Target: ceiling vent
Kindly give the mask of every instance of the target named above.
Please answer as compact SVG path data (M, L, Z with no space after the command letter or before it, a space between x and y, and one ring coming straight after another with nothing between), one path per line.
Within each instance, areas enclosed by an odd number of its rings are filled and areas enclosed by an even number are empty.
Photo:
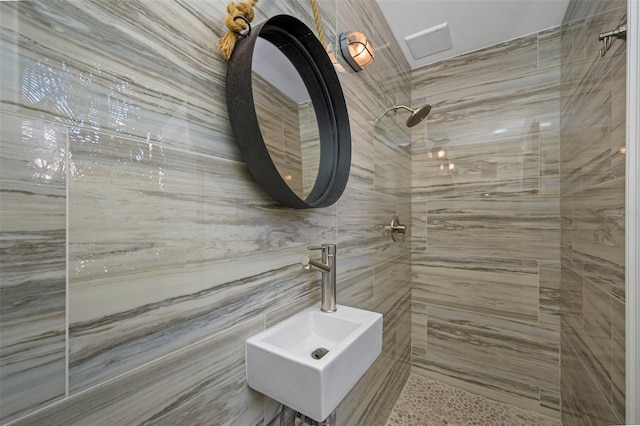
M449 27L447 22L446 22L430 28L408 36L404 38L409 48L414 59L419 59L440 52L451 49L453 46Z

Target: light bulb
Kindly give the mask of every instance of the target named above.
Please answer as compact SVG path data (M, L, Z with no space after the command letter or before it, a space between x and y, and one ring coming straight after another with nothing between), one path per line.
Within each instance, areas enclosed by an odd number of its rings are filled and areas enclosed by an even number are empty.
M346 60L355 72L359 71L370 65L374 60L373 48L371 43L364 34L357 32L345 32L340 35L340 50L345 60Z

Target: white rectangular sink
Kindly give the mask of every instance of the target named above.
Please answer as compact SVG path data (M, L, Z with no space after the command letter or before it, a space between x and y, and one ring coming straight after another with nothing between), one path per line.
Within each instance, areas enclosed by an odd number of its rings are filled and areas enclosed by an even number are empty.
M317 421L325 420L333 411L380 354L382 347L382 315L374 312L338 305L336 312L330 313L321 312L319 304L306 309L246 340L245 353L247 380L250 387ZM319 347L328 351L318 360L312 354Z

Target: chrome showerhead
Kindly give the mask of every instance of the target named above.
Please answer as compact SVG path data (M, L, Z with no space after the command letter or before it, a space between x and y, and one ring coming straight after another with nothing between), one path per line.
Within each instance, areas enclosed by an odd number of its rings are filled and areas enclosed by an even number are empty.
M410 128L418 124L425 119L431 110L431 106L427 104L414 110L406 122L406 126Z
M374 122L374 123L378 121L388 112L392 110L405 109L411 112L410 117L406 120L406 125L410 128L418 124L424 120L427 116L431 110L431 106L428 104L415 109L402 105L396 105L384 111Z

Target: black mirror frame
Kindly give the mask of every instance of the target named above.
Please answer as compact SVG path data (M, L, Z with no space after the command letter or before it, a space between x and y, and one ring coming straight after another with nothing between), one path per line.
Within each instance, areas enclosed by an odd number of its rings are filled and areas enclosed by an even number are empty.
M250 172L261 186L278 202L285 206L298 209L326 207L335 203L343 193L349 177L351 162L351 140L348 114L345 100L337 74L323 46L309 28L298 19L287 15L277 15L252 28L248 35L239 39L228 64L226 79L226 95L230 122L235 139ZM294 66L302 78L314 107L319 128L320 140L320 160L317 179L313 188L306 199L302 199L291 189L280 175L269 154L261 133L254 104L251 79L253 53L257 37L261 37L278 47Z

